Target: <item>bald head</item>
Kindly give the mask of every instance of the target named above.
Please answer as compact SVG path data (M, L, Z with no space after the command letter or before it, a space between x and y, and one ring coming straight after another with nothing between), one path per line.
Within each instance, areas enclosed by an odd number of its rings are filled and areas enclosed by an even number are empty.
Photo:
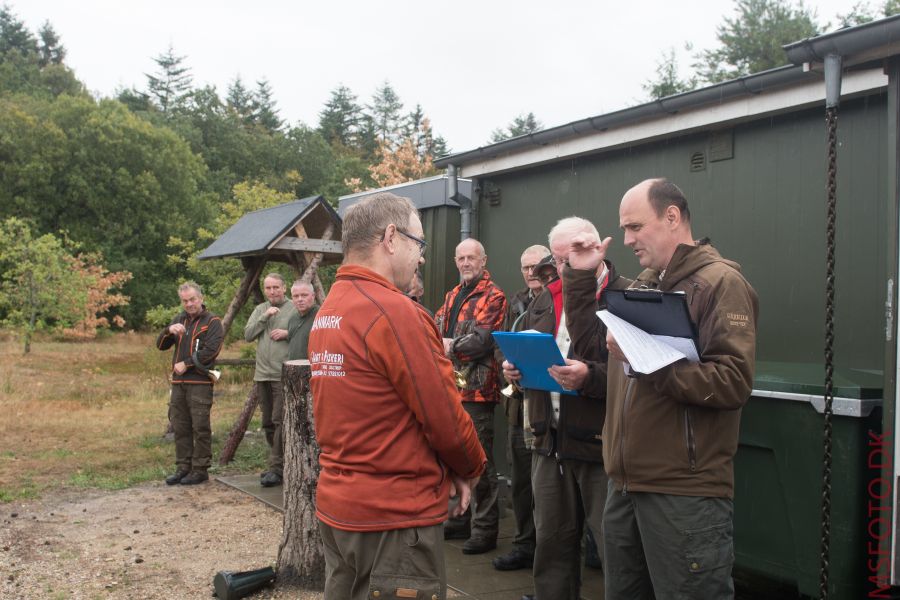
M620 205L620 226L624 232L624 245L631 247L642 267L661 271L665 269L679 244L692 244L693 242L686 199L679 188L666 179L648 179L629 189L624 195Z
M456 266L459 271L462 282L467 285L474 280L480 279L487 262L487 257L483 245L477 240L470 238L459 243L456 248L455 253L455 262Z

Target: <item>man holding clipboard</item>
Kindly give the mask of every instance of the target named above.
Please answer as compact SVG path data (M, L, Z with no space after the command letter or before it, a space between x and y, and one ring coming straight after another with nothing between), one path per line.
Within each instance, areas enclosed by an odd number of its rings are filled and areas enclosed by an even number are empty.
M750 396L753 380L758 302L756 293L743 276L737 263L725 259L705 240L694 242L686 199L679 188L665 179L648 179L625 193L619 211L625 245L632 249L645 269L629 287L682 292L697 333L698 360L681 359L645 374L624 368L628 362L613 334L606 337L609 354L607 409L603 449L610 484L604 519L606 554L605 600L631 600L683 597L714 599L733 599L733 458L737 449L741 409ZM565 284L567 306L593 294L593 271L605 258L606 245L585 237L574 241L571 262L578 261L581 270L567 270Z

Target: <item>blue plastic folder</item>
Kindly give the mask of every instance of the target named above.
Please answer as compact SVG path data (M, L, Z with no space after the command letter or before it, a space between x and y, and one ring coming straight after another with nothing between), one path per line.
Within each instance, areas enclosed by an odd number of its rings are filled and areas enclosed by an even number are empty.
M572 395L578 395L575 391L565 390L550 376L546 369L553 365L566 365L553 335L546 333L524 332L493 332L492 334L506 359L515 366L523 374L519 385L523 388L542 390Z

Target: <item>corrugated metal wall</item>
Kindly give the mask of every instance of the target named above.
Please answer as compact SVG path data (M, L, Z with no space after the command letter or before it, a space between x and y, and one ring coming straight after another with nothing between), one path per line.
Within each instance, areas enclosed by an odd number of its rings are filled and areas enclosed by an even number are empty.
M459 207L441 206L421 211L424 234L429 246L426 252L426 261L422 269L425 285L423 304L433 312L437 310L443 301L445 293L459 283L459 275L453 260L455 246L459 243L460 219Z
M575 214L593 220L602 234L614 237L611 257L622 274L634 276L641 268L623 243L618 224L618 204L625 190L645 178L664 175L680 185L688 197L695 237L709 236L725 257L738 261L760 296L761 311L758 359L774 361L821 362L823 341L825 152L824 108L812 109L741 124L716 132L701 132L482 180L482 189L496 186L500 191L499 206L479 200L479 239L485 244L489 258L488 267L505 292L522 286L517 267L521 250L534 243L546 243L546 234L558 218ZM873 369L883 368L886 232L885 216L889 190L886 185L886 97L882 94L843 102L838 125L838 245L837 249L836 362L843 367ZM722 155L722 140L733 139L733 157L714 161L710 153ZM691 164L697 153L704 153L704 169L692 171ZM452 267L452 244L447 262Z

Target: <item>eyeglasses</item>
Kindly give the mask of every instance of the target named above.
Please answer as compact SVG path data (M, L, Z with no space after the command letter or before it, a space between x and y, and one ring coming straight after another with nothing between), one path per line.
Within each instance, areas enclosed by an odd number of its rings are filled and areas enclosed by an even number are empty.
M521 266L521 271L526 274L531 272L536 266L536 264L532 264L528 265L525 265Z
M417 237L411 235L399 228L397 228L397 232L404 236L413 241L417 244L419 249L420 257L424 257L426 251L427 245L426 241Z
M568 266L568 262L567 258L560 258L555 256L551 256L550 263L556 266L564 265Z

